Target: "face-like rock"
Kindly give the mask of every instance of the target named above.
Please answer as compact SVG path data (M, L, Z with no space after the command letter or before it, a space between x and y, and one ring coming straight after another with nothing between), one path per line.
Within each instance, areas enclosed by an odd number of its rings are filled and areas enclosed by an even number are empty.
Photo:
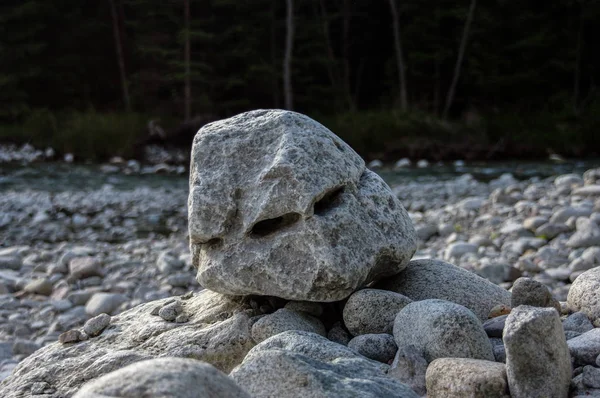
M396 274L406 267L416 248L415 232L407 213L388 187L377 175L366 169L363 160L346 144L322 125L301 114L277 110L257 110L204 126L195 137L192 150L189 201L189 231L193 263L198 269L197 279L204 287L224 294L239 295L270 295L292 300L321 301L337 301L346 297L359 287L382 277Z

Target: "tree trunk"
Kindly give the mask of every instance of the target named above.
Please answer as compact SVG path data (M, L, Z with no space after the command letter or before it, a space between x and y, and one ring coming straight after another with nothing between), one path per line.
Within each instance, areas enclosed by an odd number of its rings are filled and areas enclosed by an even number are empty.
M408 108L408 104L405 73L405 66L402 49L400 34L399 17L396 5L396 0L389 0L393 22L394 44L395 46L396 60L399 78L399 88L401 109L404 113Z
M191 117L191 69L190 60L191 56L190 35L190 0L184 0L184 66L185 70L184 83L184 118L187 122Z
M117 59L119 69L121 85L122 89L122 97L123 101L126 111L131 111L131 106L130 99L126 77L126 73L121 37L119 26L119 20L114 0L109 0L113 29Z
M580 18L577 39L576 51L575 68L574 67L573 107L575 114L579 114L580 81L581 79L581 59L583 43L584 17L584 8L583 3L581 3Z
M349 5L349 0L343 0L342 11L343 16L342 39L343 76L343 86L348 107L351 111L355 111L355 102L352 95L350 78L351 80L351 73L349 55L349 49L350 45L349 41L350 23L351 15Z
M471 0L471 1L460 44L459 51L450 88L449 88L443 113L443 118L447 120L448 116L449 110L453 102L456 86L459 79L460 73L470 29L473 19L476 6L476 0Z
M277 62L277 50L276 33L277 35L276 26L276 8L278 0L271 0L271 17L270 38L271 66L273 71L272 76L272 99L274 108L280 108L279 87L279 76Z
M335 69L336 61L330 36L329 29L329 19L325 5L323 0L319 1L322 24L322 28L326 46L328 59L327 65L327 69L330 81L334 91L338 91L338 82L339 80L337 75L334 71Z
M294 8L293 0L287 0L286 3L287 14L286 23L286 30L285 53L283 63L283 79L284 85L285 107L288 110L293 110L293 97L291 77L291 65L293 49L294 35Z
M434 62L434 76L433 109L433 113L437 116L439 116L440 108L441 86L441 59L439 47L436 47L435 51ZM436 6L435 13L435 24L438 34L439 32L440 10L438 5Z

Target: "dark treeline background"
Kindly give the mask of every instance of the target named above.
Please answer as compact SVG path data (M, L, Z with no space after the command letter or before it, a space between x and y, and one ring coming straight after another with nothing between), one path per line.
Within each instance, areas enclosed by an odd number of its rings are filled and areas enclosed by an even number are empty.
M460 158L540 157L553 150L567 156L597 155L600 142L600 93L596 85L600 77L600 53L596 47L600 31L600 1L559 0L550 2L525 1L373 0L3 0L0 4L0 141L47 146L85 158L103 159L112 155L133 156L137 147L148 138L188 146L196 129L206 122L255 108L286 108L309 114L346 140L366 158L424 157L433 160ZM149 138L148 121L165 129L168 138Z

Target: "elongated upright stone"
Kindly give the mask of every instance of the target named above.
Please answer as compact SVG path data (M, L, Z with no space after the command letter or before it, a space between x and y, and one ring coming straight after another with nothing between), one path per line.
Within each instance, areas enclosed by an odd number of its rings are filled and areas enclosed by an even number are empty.
M513 398L543 397L554 398L564 398L568 396L572 370L569 351L560 319L558 313L552 308L542 308L527 306L520 306L512 310L506 321L503 337L506 350L506 367L510 393Z

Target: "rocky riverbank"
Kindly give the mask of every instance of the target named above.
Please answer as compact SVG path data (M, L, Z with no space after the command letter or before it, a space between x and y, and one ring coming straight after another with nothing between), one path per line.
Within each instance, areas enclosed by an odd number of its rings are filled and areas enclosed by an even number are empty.
M103 312L115 314L141 303L201 289L196 281L187 243L187 192L141 188L122 192L105 187L91 192L65 192L55 195L34 190L23 192L5 192L0 198L2 248L0 252L0 377L5 378L19 362L44 345L57 341L60 334ZM546 285L557 300L565 302L573 280L584 271L600 265L600 189L597 184L600 179L600 170L596 169L581 175L567 175L541 180L517 181L509 175L488 183L478 182L468 174L446 182L405 184L391 187L409 211L420 239L416 258L442 258L474 272L507 289L519 276L528 276ZM568 330L568 337L577 337L583 330Z
M531 380L544 380L543 372L554 375L560 393L570 382L573 395L600 394L600 361L598 291L600 258L600 168L583 173L520 181L507 174L489 182L478 181L468 174L444 182L395 184L391 190L407 210L418 238L418 249L400 278L389 278L338 303L322 304L283 300L250 298L244 302L228 301L215 293L187 294L200 291L188 243L188 192L163 188L120 190L108 186L84 192L70 191L55 194L35 189L3 192L0 198L0 379L6 378L18 364L42 347L58 341L72 345L68 354L60 354L61 344L48 347L43 358L85 358L86 373L79 369L77 375L87 380L162 352L205 360L228 373L244 359L244 364L232 372L234 380L254 394L278 391L259 371L269 361L283 361L274 379L296 389L292 375L315 370L337 374L326 381L340 390L358 388L359 382L344 385L339 378L352 378L357 368L372 384L359 387L373 396L416 396L424 393L453 394L444 378L481 388L481 382L466 377L476 369L486 369L487 392L507 391L508 382L515 383L513 397L531 394ZM57 390L42 376L28 388L53 397ZM549 332L543 339L534 339L538 326L527 332L528 316ZM538 373L518 354L540 355ZM109 331L96 338L97 342L77 350L77 342L96 336L107 326ZM291 354L283 359L274 355L284 349L310 356ZM482 276L493 283L485 284L460 268ZM372 312L379 306L395 310L386 314ZM41 362L30 362L23 369L32 372ZM73 392L79 384L60 384L67 391ZM318 363L337 360L335 369ZM89 319L83 333L63 333L81 328ZM560 311L560 322L553 311L539 307L552 307ZM534 305L521 307L507 316L508 310L521 304ZM512 365L505 370L503 365L512 354ZM467 325L453 333L452 324ZM305 332L277 333L294 328ZM111 314L116 321L101 317L102 313ZM414 370L409 375L402 363ZM442 259L451 264L425 259ZM557 386L550 383L543 392ZM512 297L504 290L513 288ZM399 342L407 343L398 351Z

